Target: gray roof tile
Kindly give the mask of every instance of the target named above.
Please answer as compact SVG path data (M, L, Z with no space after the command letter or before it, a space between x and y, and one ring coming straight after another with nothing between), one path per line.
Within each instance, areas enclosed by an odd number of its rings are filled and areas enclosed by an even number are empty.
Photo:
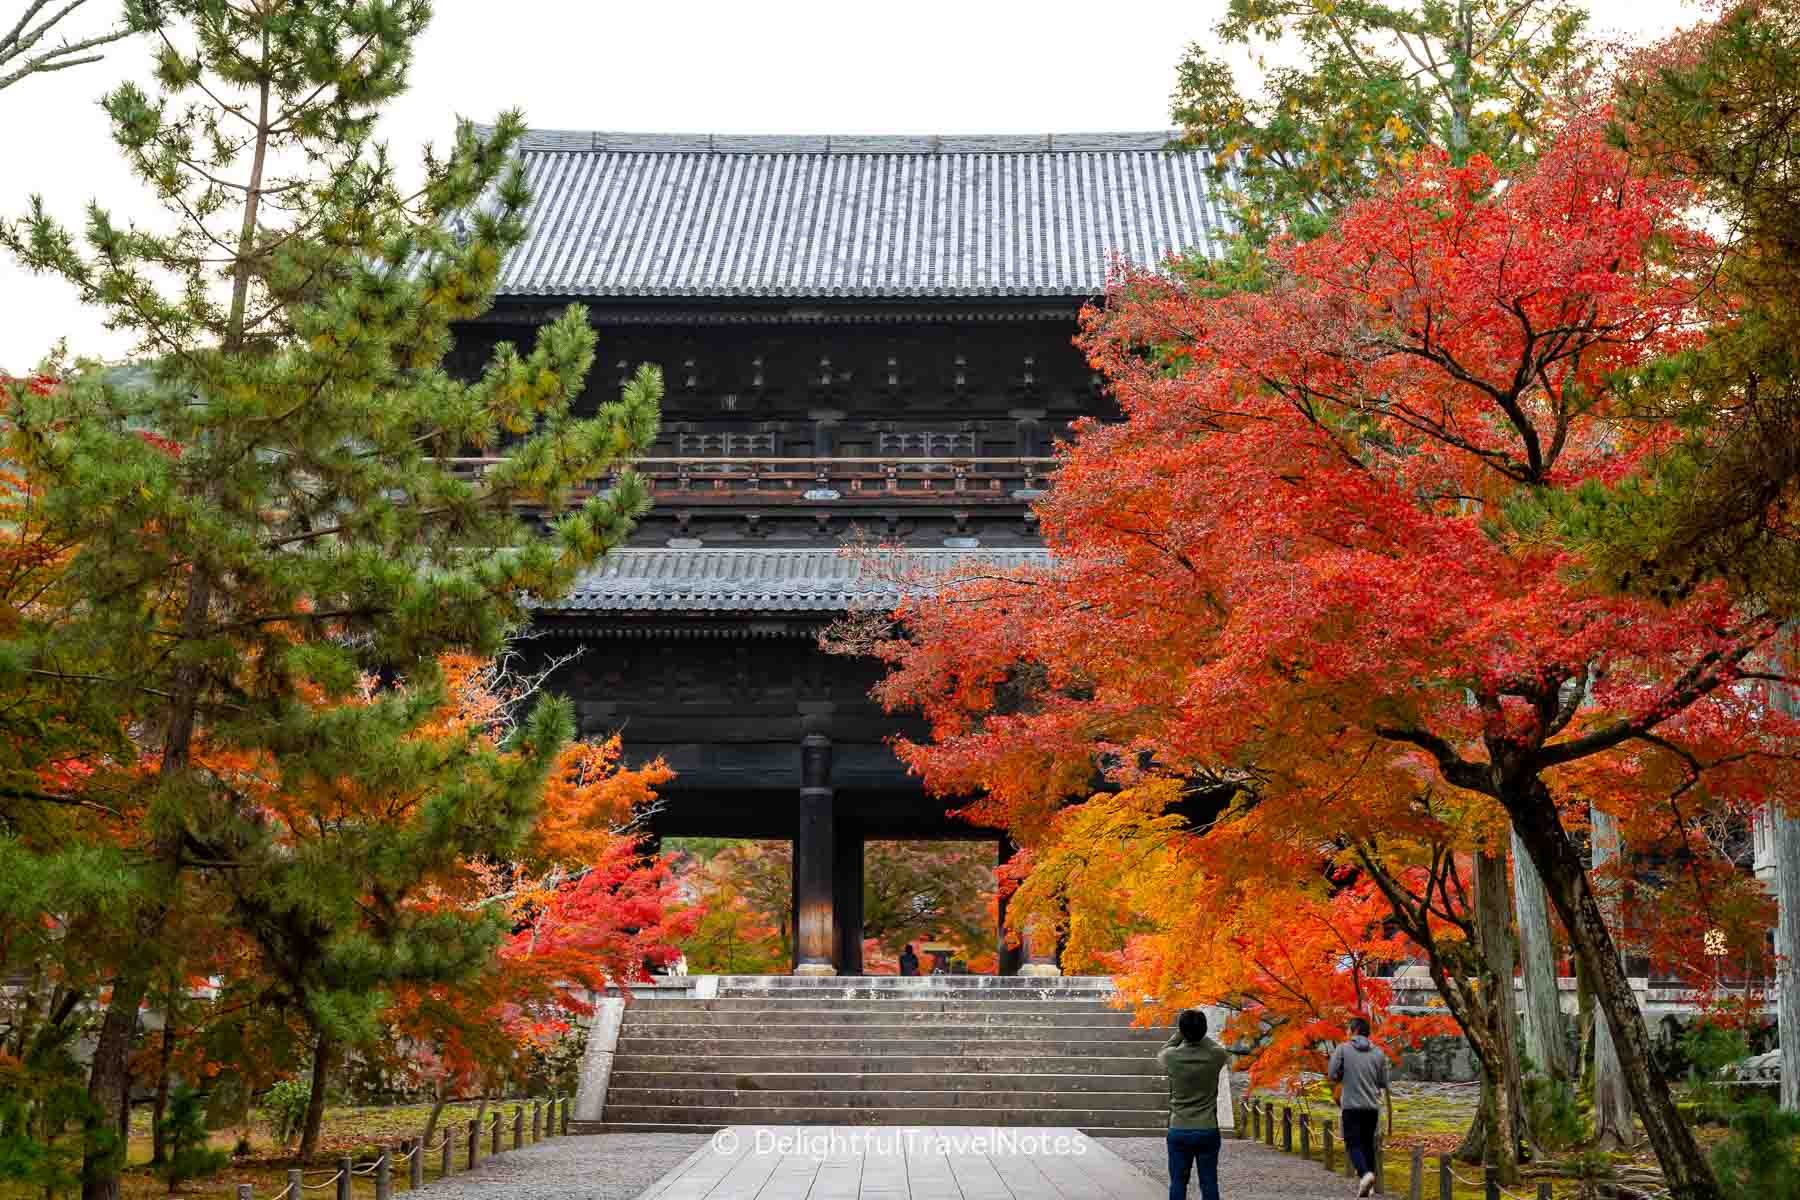
M830 549L677 549L629 548L616 551L580 578L566 597L541 609L547 612L760 612L793 611L840 612L862 606L889 606L900 601L904 592L960 566L975 563L1000 569L1049 563L1049 553L1039 549L949 550L908 549L882 553L885 559L898 554L897 571L872 566L861 557Z
M1102 292L1113 255L1150 266L1179 251L1221 251L1228 227L1202 152L1169 152L1169 132L947 137L741 136L535 131L520 152L534 193L529 239L505 262L499 288L501 295L652 299L1085 297Z

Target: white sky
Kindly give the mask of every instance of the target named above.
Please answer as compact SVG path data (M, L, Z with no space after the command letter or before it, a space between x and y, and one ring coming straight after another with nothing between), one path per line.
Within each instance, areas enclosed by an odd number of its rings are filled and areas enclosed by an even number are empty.
M384 134L402 161L426 140L444 141L455 114L483 119L518 105L536 127L718 133L958 133L1165 129L1175 66L1186 43L1205 38L1225 0L567 0L439 0L436 20L418 53L411 89L385 117ZM97 197L123 219L158 211L116 156L95 97L125 78L147 79L145 47L126 42L102 63L26 80L0 92L0 215L17 216L33 191L77 228L84 204ZM74 353L115 357L129 348L55 281L27 276L9 260L0 260L0 366L24 371L62 337ZM1590 0L1597 28L1646 37L1699 18L1695 6L1676 0ZM0 24L10 24L22 0L0 0Z

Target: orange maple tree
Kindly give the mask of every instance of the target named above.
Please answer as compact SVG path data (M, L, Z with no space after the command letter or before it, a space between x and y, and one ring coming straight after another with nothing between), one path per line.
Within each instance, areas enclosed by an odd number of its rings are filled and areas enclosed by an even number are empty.
M1264 289L1220 295L1171 274L1121 270L1104 307L1087 313L1082 343L1121 404L1122 423L1080 425L1038 514L1056 562L1048 569L969 577L899 610L905 634L880 647L892 665L881 697L924 709L935 738L902 751L930 782L1031 843L1055 838L1069 798L1088 794L1096 766L1114 790L1169 779L1194 842L1228 844L1238 812L1328 854L1428 837L1458 853L1487 843L1510 822L1536 865L1617 1044L1627 1083L1675 1195L1712 1198L1718 1190L1656 1064L1570 814L1594 805L1629 822L1655 809L1678 831L1701 809L1788 802L1798 729L1764 700L1778 618L1708 585L1653 598L1618 595L1589 582L1578 543L1560 531L1609 485L1644 476L1673 435L1663 426L1633 422L1616 374L1695 344L1716 300L1705 291L1706 234L1692 221L1693 190L1680 180L1636 172L1605 136L1606 111L1575 117L1538 163L1503 181L1483 158L1458 166L1431 152L1315 242L1273 246Z

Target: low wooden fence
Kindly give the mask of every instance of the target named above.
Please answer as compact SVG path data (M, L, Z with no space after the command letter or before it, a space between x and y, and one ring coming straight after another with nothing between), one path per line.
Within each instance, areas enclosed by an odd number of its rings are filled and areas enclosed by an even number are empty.
M510 1122L505 1121L504 1105L495 1109L485 1129L479 1117L462 1124L446 1124L437 1140L426 1146L421 1139L403 1139L394 1147L385 1149L371 1162L359 1164L348 1157L338 1159L334 1170L321 1173L326 1177L308 1182L302 1169L289 1169L286 1184L270 1200L310 1200L306 1193L334 1189L330 1200L351 1200L356 1178L371 1177L377 1200L390 1200L401 1178L409 1191L424 1186L426 1162L435 1155L439 1163L439 1180L460 1170L474 1170L483 1159L550 1138L568 1135L570 1098L566 1096L515 1104ZM236 1200L255 1200L253 1184L238 1184ZM510 1124L510 1146L505 1131Z
M1303 1107L1248 1097L1239 1104L1236 1131L1238 1137L1262 1142L1266 1146L1311 1159L1316 1156L1326 1171L1336 1172L1340 1157L1345 1174L1354 1179L1354 1170L1334 1140L1335 1121L1329 1117L1319 1117ZM1427 1166L1422 1146L1413 1146L1406 1160L1406 1200L1428 1200L1427 1186L1431 1200L1453 1200L1457 1182L1480 1189L1485 1200L1534 1200L1532 1196L1501 1188L1496 1167L1485 1167L1480 1176L1466 1176L1454 1171L1450 1155L1436 1155L1435 1170ZM1374 1169L1377 1194L1388 1194L1388 1156L1382 1133L1376 1132ZM1552 1200L1551 1183L1539 1180L1536 1187L1535 1200Z

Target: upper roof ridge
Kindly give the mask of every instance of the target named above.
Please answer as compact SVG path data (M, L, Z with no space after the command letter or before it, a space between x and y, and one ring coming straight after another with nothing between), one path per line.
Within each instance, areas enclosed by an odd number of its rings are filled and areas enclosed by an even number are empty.
M1181 136L1178 130L1071 133L935 135L775 135L563 130L530 130L520 148L530 151L783 154L938 154L1120 152L1160 151Z

